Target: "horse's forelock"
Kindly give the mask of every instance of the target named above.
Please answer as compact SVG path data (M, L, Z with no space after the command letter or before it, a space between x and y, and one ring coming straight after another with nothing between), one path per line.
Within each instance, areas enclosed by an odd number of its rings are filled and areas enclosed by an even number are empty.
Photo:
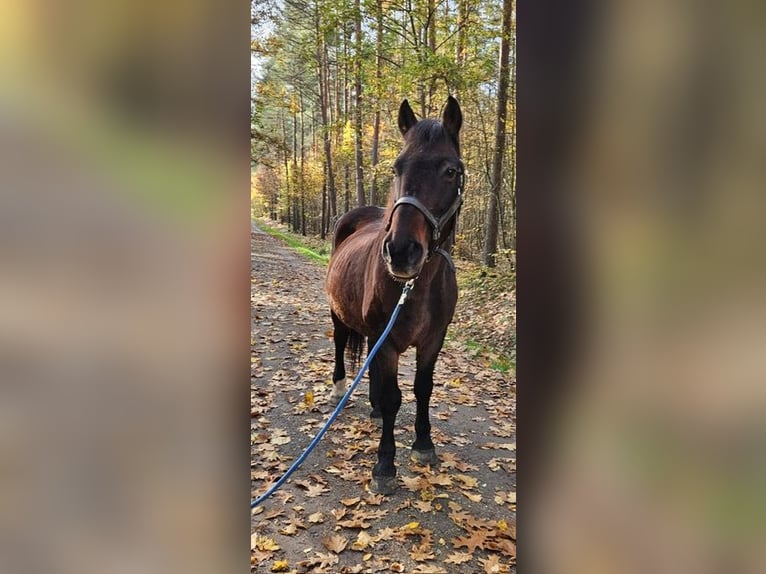
M407 141L408 147L419 149L436 145L440 143L449 143L457 148L458 143L452 139L439 121L431 119L425 119L420 121L411 128L407 134Z

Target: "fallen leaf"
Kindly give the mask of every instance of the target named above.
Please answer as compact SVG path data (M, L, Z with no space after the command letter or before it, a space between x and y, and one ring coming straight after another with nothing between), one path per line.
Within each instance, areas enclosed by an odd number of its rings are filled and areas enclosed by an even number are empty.
M429 544L422 544L420 545L413 545L413 546L410 552L410 556L413 560L418 561L434 560L435 556Z
M432 485L446 486L450 486L453 484L451 478L446 474L439 474L427 478L427 482Z
M306 491L306 496L311 498L319 496L324 493L331 491L329 488L321 484L312 484Z
M279 545L271 538L261 536L257 533L251 534L251 548L254 549L264 551L275 551L280 549Z
M454 476L458 481L462 482L465 488L469 488L470 489L475 488L478 484L478 479L473 477L461 474L459 474Z
M483 565L485 574L497 574L508 573L510 570L508 566L500 563L498 556L493 554L488 557L484 559L480 558L479 562Z
M340 535L336 534L332 534L322 539L322 543L324 547L333 552L337 554L341 553L346 547L348 543L348 539Z
M285 527L278 530L279 533L284 535L291 536L296 534L297 532L297 528L295 524L291 523L286 526Z
M310 514L308 517L308 521L311 523L316 524L323 523L325 519L323 513L321 512L317 512Z
M274 562L271 568L271 572L285 572L289 570L289 566L288 561L284 560Z
M461 490L460 492L467 498L473 502L481 502L482 498L482 494L477 494L466 492L468 491Z
M415 521L414 521L405 525L403 528L413 530L418 528L419 526L419 522Z
M361 497L358 496L356 497L341 499L340 501L343 505L349 507L354 505L360 502L361 498Z
M454 538L451 542L455 548L459 548L465 546L469 552L473 553L478 548L483 548L488 536L488 531L478 530L471 533L470 536Z
M470 561L473 557L472 553L456 552L451 554L445 559L445 563L456 564L456 565Z
M359 532L356 540L352 544L352 549L360 551L367 549L369 547L374 545L375 539L363 530Z

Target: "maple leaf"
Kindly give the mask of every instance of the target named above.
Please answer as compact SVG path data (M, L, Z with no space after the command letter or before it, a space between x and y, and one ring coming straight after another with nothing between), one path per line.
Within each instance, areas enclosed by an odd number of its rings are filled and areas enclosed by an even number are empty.
M342 552L346 547L348 543L348 539L340 535L336 534L332 534L327 536L321 540L323 546L332 552L338 554Z
M274 562L271 568L271 572L285 572L289 570L289 566L288 561L284 560L279 560Z
M445 559L445 563L454 564L458 565L459 564L467 562L472 560L473 555L470 553L458 552L454 552L456 553L451 554Z

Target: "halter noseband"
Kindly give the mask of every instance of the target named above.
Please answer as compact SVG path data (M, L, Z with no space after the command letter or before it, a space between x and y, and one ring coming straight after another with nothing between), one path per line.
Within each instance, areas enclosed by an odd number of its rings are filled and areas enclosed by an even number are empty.
M437 218L414 196L403 196L396 200L391 209L385 229L386 231L390 230L393 216L396 209L402 205L411 205L420 211L432 228L432 242L429 247L429 257L436 249L440 245L441 232L446 225L452 218L458 214L463 201L462 195L464 183L464 173L461 169L459 176L460 178L458 183L457 196L451 205L441 217Z

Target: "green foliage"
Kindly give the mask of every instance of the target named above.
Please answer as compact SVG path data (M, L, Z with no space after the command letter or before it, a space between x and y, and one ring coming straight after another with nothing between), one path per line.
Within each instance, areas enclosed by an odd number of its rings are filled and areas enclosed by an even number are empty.
M331 227L330 194L336 194L339 215L344 211L346 194L350 197L349 207L355 207L355 72L361 78L362 166L365 194L368 198L373 176L377 178L377 204L385 203L390 182L389 169L402 143L395 119L401 99L408 98L417 115L438 116L449 93L457 97L463 110L462 152L468 175L465 201L458 230L462 237L457 256L472 260L479 260L484 231L497 101L497 69L502 3L497 0L361 0L357 11L355 0L286 0L267 37L253 38L254 45L268 47L262 73L254 87L251 126L251 156L254 167L253 194L260 213L289 225L295 231L318 235ZM515 89L512 75L504 181L500 199L500 249L515 250ZM327 81L327 122L335 189L329 189L319 86L320 75ZM375 113L380 112L379 165L372 166L371 153L375 132L373 128ZM358 44L354 32L356 17L361 18L362 35ZM515 43L510 56L515 63Z

